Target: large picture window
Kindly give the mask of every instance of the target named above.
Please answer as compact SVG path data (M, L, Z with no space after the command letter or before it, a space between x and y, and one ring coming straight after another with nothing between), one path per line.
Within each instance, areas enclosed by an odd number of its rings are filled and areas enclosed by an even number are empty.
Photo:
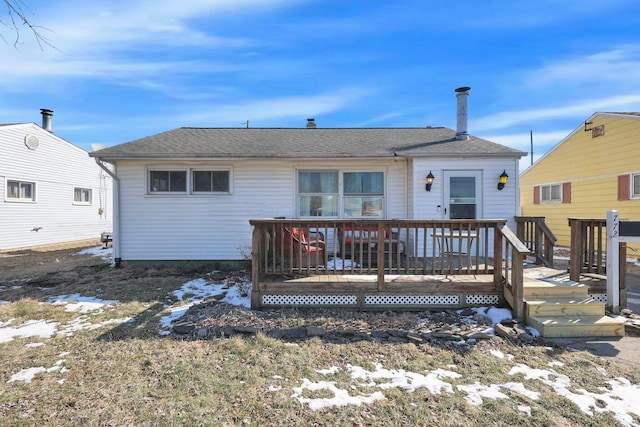
M7 186L6 197L7 201L26 201L28 202L35 201L36 197L36 183L32 182L13 180L7 180Z
M553 184L549 185L540 186L541 198L540 197L541 203L553 203L562 202L562 190L560 184Z
M315 216L355 218L360 217L384 217L384 172L350 172L328 171L298 171L298 212L300 217L311 217Z

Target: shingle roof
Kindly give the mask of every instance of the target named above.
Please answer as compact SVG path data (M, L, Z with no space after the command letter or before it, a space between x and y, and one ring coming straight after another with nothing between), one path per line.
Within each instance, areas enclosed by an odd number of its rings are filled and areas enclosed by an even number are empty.
M184 158L357 158L405 156L442 156L455 155L476 156L521 157L527 153L472 136L467 140L455 140L455 131L445 128L428 128L204 128L180 128L96 151L89 155L106 159Z

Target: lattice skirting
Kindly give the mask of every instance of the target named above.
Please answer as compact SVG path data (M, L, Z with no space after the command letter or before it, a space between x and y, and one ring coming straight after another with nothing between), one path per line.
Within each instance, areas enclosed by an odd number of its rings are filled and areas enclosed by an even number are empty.
M590 294L589 297L599 302L606 303L607 303L608 300L606 292L605 294Z
M335 305L357 305L357 295L262 295L262 305L293 306L307 306L322 305L326 306Z
M363 308L370 306L374 307L387 306L396 308L421 306L425 307L452 306L461 306L496 305L501 301L498 295L466 295L455 294L433 295L388 295L365 295L363 301ZM327 294L323 295L278 294L274 295L261 295L261 305L268 306L304 306L308 307L317 306L358 306L358 295L341 295Z

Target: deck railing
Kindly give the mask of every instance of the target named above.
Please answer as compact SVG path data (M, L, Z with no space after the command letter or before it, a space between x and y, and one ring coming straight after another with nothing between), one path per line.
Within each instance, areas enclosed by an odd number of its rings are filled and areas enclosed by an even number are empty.
M581 274L589 274L606 275L606 219L574 218L568 218L571 234L571 249L569 265L569 271L570 279L574 281L579 281Z
M553 260L554 246L557 239L545 223L545 217L533 216L515 216L516 228L516 235L520 241L524 243L531 253L535 258L537 263L541 263L548 267L553 268Z
M524 262L525 257L531 253L523 242L519 240L516 234L505 225L496 231L496 251L501 251L496 253L496 259L502 259L502 270L494 272L494 282L498 284L498 280L503 280L505 291L505 296L512 308L514 318L521 320L524 319L524 280L523 276Z
M385 275L411 275L415 276L436 275L492 275L496 291L502 293L503 287L508 288L513 296L513 304L517 316L521 316L524 257L530 252L527 248L506 225L506 220L367 220L257 219L249 221L253 227L252 256L252 282L259 285L265 276L297 277L335 275L377 275L378 291L384 291Z

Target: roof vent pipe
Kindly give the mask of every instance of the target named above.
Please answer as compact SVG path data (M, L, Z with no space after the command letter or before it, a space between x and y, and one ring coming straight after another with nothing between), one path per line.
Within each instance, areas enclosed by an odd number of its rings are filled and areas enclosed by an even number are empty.
M315 129L316 127L315 119L313 118L308 118L306 128L311 129Z
M470 87L462 87L455 89L457 100L457 119L456 140L468 140L469 136L467 130L467 123L468 119L467 106L468 98Z
M42 119L42 128L52 133L52 129L51 124L53 114L53 110L43 108L43 109L39 110L41 111Z

